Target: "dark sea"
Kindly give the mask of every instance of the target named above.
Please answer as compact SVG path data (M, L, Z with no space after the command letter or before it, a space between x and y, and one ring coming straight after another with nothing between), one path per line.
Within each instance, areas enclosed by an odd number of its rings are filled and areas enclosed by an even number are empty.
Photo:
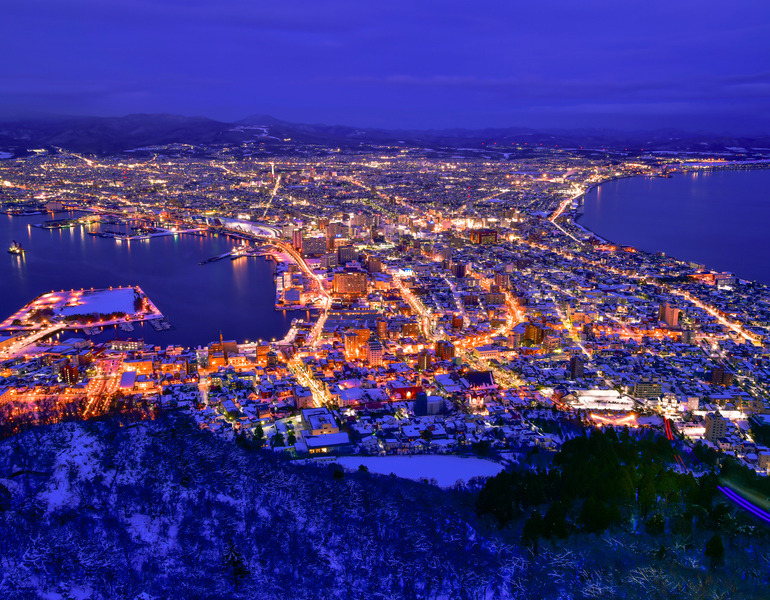
M127 333L115 328L109 328L93 339L101 341L118 337L144 338L147 343L197 346L219 339L220 331L225 339L241 341L284 337L294 317L303 317L307 314L274 311L275 289L273 278L274 263L264 258L226 259L200 266L199 261L228 252L237 242L222 236L198 236L186 234L127 243L89 235L83 226L56 230L40 229L32 225L51 219L51 214L18 217L0 215L0 315L1 322L38 295L54 290L139 285L172 325L173 330L157 332L147 324L137 325L133 332ZM19 241L27 252L22 258L6 252L13 240ZM55 219L69 218L73 213L56 213ZM77 336L87 337L80 331Z
M698 172L675 175L669 178L630 178L608 182L590 191L585 198L583 214L578 223L607 240L651 252L663 251L670 256L702 264L711 269L731 272L741 278L755 280L770 285L770 169Z

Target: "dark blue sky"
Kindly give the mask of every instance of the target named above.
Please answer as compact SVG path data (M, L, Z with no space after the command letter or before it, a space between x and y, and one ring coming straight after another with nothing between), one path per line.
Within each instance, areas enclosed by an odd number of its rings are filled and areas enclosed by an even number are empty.
M164 112L234 120L257 112L292 121L411 128L508 126L555 127L679 128L705 131L770 132L770 0L462 0L389 0L382 2L349 0L2 0L0 27L0 113L25 112L113 115L141 112Z

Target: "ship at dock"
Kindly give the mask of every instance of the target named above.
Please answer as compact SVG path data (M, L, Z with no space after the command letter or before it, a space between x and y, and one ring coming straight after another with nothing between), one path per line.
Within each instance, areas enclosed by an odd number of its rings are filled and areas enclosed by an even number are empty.
M20 243L15 240L13 240L13 242L10 247L9 246L8 252L15 255L22 255L26 252L25 251Z

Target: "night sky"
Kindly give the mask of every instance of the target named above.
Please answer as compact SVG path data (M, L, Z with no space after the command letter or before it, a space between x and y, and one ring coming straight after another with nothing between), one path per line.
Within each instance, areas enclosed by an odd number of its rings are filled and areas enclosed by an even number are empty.
M695 131L750 133L770 133L770 3L766 0L529 0L525 1L335 0L2 0L0 27L0 115L43 114L115 115L163 112L235 120L257 113L292 121L397 128L426 128L519 126L543 128L604 127L630 129L673 127Z

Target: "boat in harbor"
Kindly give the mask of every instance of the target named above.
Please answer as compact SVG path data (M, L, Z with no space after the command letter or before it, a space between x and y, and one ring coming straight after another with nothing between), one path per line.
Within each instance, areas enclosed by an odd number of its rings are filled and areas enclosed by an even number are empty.
M18 255L22 255L26 252L25 251L20 243L15 240L13 240L13 242L9 248L8 252L12 254Z

